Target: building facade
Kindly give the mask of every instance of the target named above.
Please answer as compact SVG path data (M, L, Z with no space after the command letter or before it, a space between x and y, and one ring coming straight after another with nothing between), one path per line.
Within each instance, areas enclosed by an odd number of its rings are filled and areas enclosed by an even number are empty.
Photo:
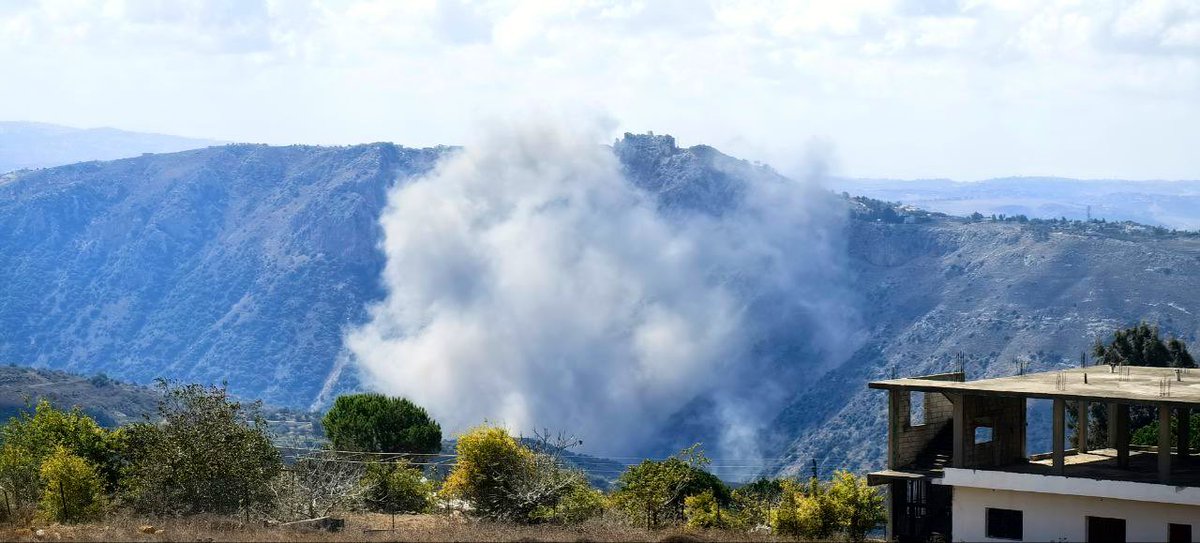
M1172 433L1174 421L1188 421L1193 408L1200 407L1200 372L1162 368L1092 366L1081 368L965 382L962 372L873 382L869 386L888 392L889 431L887 469L869 474L871 485L887 485L889 500L888 539L904 541L1200 541L1200 465L1189 451L1190 425L1182 424ZM1050 400L1052 451L1042 454L1027 454L1027 407L1031 399ZM1130 445L1131 408L1140 419L1151 417L1159 422L1157 446L1141 447Z

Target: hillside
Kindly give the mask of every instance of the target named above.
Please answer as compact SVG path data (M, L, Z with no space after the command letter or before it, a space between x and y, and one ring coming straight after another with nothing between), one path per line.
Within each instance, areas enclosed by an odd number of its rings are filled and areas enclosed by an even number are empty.
M81 129L41 123L17 122L0 122L0 174L19 169L43 168L96 160L108 160L138 156L144 153L168 153L222 144L218 141L157 134L132 132L110 128Z
M429 170L446 149L412 149L382 143L349 147L235 145L11 174L0 180L0 361L148 383L158 376L198 382L226 382L237 395L304 410L320 405L334 392L363 387L344 353L345 330L368 319L368 307L383 298L379 221L390 187ZM766 435L757 436L773 470L806 469L813 458L824 468L877 466L884 456L883 395L865 389L868 379L946 370L957 352L966 352L970 377L1011 374L1013 357L1031 358L1035 370L1076 363L1080 351L1117 328L1148 319L1191 342L1198 337L1200 237L1124 223L972 221L859 198L828 198L837 215L837 277L815 275L772 291L747 306L769 340L753 346L752 359L732 361L746 369L739 383L781 402L764 404ZM656 197L660 214L721 216L740 204L748 179L786 182L768 169L726 156L709 147L678 148L669 136L625 136L613 146L629 180ZM818 309L854 313L857 327L841 336L815 338L821 322L777 319L778 298L802 305L814 291L845 292ZM675 416L646 454L659 454L695 439L710 439L718 423L709 398L698 398ZM812 344L817 339L844 345L849 355ZM1035 411L1031 449L1047 434L1039 434ZM743 281L746 272L734 269L729 282ZM784 238L803 244L805 231Z

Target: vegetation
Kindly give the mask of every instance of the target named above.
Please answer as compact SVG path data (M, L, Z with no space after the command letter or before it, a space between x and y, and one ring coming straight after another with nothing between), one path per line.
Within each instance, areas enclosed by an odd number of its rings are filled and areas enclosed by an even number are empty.
M340 395L323 420L324 429L333 447L338 450L426 454L440 452L442 435L440 425L433 420L424 409L403 398L391 397L374 393Z
M1091 352L1097 364L1107 364L1115 366L1135 366L1193 368L1198 366L1183 340L1171 336L1163 339L1159 327L1143 322L1135 326L1115 332L1107 343L1097 340ZM1157 413L1152 407L1135 405L1129 409L1131 444L1157 444L1157 424ZM1093 447L1107 447L1108 429L1108 412L1105 403L1094 402L1089 405L1088 412L1089 425L1088 430L1089 445ZM1072 432L1071 439L1076 439L1078 417L1076 409L1068 409L1068 425ZM1146 429L1153 424L1153 430ZM1151 439L1149 443L1142 442Z
M205 387L198 385L175 386L160 381L165 395L159 409L160 424L142 423L126 427L128 465L125 483L128 496L139 510L161 514L217 513L224 514L269 506L274 496L269 483L281 472L282 460L269 438L257 403L246 405L230 399L224 387Z
M1188 351L1183 341L1174 337L1162 338L1158 327L1143 322L1138 325L1124 330L1117 330L1107 344L1097 341L1093 348L1093 355L1099 364L1183 368L1197 368L1196 362Z
M432 505L434 485L424 477L421 470L403 463L376 463L368 465L364 481L368 490L365 496L366 505L374 511L393 513L421 513L428 512Z
M730 489L716 477L702 469L710 463L696 444L663 461L646 460L639 464L631 467L620 476L613 497L614 505L633 521L649 528L657 527L667 522L678 522L684 520L685 499L709 491L718 505L728 507L732 499Z
M536 439L517 439L501 427L482 425L459 436L452 470L447 474L403 458L412 451L430 451L441 428L422 409L402 399L360 394L335 402L341 409L327 416L332 442L324 449L290 448L287 458L276 449L258 403L245 404L230 398L224 387L161 383L157 418L108 430L77 408L66 412L44 401L0 426L0 484L7 521L16 507L26 518L63 525L113 520L104 516L122 507L164 518L240 516L239 525L248 525L249 517L280 522L363 510L386 513L428 513L460 507L467 515L503 522L494 525L620 526L622 530L696 529L745 537L768 526L784 536L860 538L879 524L883 500L859 478L840 472L832 482L761 479L733 491L707 469L709 462L697 444L665 460L647 460L626 469L613 492L607 494L591 486L583 473L567 466L562 453L579 441L539 434ZM388 433L398 428L402 438L389 441Z
M85 460L69 451L66 447L60 445L42 464L40 470L41 478L45 483L39 508L45 518L61 523L69 523L90 521L99 519L103 514L105 506L105 499L100 478L94 467Z

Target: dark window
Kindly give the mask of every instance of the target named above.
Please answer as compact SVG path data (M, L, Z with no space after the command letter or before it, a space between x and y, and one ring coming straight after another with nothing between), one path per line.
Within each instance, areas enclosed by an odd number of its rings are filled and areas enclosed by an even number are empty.
M1169 543L1192 543L1192 526L1189 524L1181 524L1169 523L1168 540Z
M1086 519L1086 540L1090 543L1126 543L1126 523L1125 519L1099 517L1088 516Z
M1023 512L1018 510L986 508L986 536L990 538L1017 540L1023 540Z

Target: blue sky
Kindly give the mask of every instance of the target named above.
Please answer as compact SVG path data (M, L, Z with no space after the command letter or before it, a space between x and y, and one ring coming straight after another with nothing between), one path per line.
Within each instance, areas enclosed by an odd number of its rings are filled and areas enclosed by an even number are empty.
M1055 175L1096 178L1200 178L1200 22L1200 2L1195 0L1093 1L973 1L705 2L701 0L541 2L242 0L6 0L0 3L0 119L103 126L241 141L336 144L386 140L408 145L461 144L488 121L548 116L609 127L612 137L626 130L672 133L684 144L707 143L733 154L770 163L785 172L801 167L806 148L831 149L833 173L856 176L980 178L1011 175Z

